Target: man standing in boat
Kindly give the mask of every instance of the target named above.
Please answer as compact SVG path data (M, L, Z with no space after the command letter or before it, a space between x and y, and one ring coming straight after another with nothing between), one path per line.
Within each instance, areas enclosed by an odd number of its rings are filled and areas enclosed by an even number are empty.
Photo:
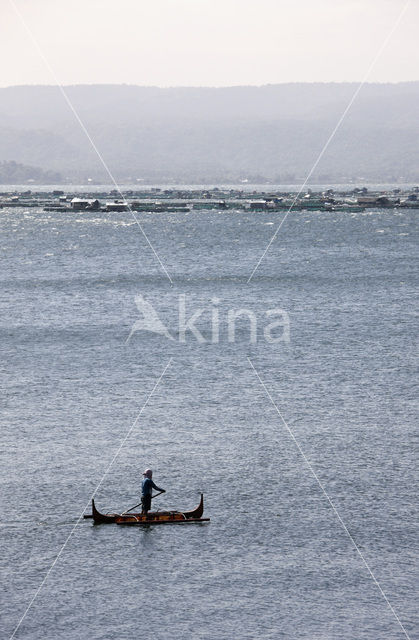
M152 479L152 470L147 468L143 474L144 478L142 482L142 513L147 515L147 514L151 507L152 489L154 489L159 492L163 493L166 491L156 486Z

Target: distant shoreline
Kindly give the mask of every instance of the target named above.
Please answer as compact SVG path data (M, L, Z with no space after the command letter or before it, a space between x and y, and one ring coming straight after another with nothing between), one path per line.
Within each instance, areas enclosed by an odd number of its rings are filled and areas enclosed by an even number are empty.
M366 209L417 209L419 205L419 186L401 190L400 186L392 189L369 189L365 187L351 187L341 190L329 187L322 190L306 189L300 193L300 189L254 189L249 184L245 190L239 186L232 188L219 187L205 188L154 187L142 189L109 189L109 184L106 189L89 191L56 189L42 192L38 191L25 190L0 193L0 209L21 208L33 208L64 213L87 212L188 213L194 211L205 211L216 210L220 212L239 211L252 213L261 212L322 211L362 211Z

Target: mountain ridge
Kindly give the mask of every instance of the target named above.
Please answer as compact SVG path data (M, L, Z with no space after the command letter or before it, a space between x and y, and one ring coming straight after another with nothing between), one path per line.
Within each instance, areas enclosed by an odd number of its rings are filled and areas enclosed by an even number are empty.
M66 93L116 179L139 179L191 181L237 180L254 176L272 181L282 177L305 178L349 102L358 83L287 83L282 85L243 86L218 88L180 87L174 88L142 87L134 85L72 85L65 88ZM419 101L419 82L365 84L315 171L313 180L350 178L419 180L419 124L417 116ZM69 179L80 180L88 176L101 181L106 176L103 167L57 86L24 86L0 88L0 160L39 166L43 169L61 173Z

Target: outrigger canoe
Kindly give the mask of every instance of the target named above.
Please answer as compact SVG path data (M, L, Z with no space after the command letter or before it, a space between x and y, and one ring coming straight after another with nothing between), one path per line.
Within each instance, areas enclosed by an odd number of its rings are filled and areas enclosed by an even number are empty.
M108 513L104 514L98 511L95 505L94 499L92 499L92 514L85 514L84 519L91 518L95 524L108 523L115 523L119 525L132 525L136 526L140 525L161 524L181 524L201 522L208 522L210 518L202 518L204 507L203 494L201 494L200 504L194 510L188 511L160 511L150 512L146 515L141 513L125 513L121 514L113 513Z

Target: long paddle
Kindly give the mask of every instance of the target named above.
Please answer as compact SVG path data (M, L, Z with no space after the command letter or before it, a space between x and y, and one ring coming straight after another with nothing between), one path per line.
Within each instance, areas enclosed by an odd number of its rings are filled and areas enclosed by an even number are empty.
M131 508L127 510L121 514L119 515L124 515L130 512L134 509L142 504L142 502L139 503L135 505ZM151 500L152 499L164 493L164 491L160 491L162 492L156 493L157 494L151 496Z

